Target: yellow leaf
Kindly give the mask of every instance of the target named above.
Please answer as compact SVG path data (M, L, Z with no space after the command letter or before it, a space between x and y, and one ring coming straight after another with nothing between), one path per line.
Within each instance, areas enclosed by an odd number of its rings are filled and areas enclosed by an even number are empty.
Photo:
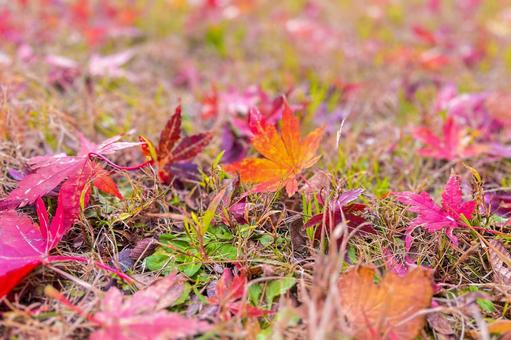
M511 320L497 320L488 325L488 331L489 333L500 334L505 334L511 332Z

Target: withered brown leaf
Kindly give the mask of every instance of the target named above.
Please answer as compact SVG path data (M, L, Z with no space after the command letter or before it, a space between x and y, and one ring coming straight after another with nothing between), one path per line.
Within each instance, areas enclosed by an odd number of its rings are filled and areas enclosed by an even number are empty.
M359 266L342 275L338 282L338 286L342 312L342 316L347 322L349 335L353 336L358 339L414 339L425 324L425 315L416 315L417 312L430 306L433 294L432 271L423 267L418 267L410 271L404 276L399 276L392 272L386 274L379 283L375 283L375 269L367 266Z
M489 241L490 245L488 248L488 258L493 270L494 276L494 281L499 284L510 286L511 284L511 267L506 263L511 263L511 256L504 246L500 241L494 239ZM507 261L503 260L507 257Z

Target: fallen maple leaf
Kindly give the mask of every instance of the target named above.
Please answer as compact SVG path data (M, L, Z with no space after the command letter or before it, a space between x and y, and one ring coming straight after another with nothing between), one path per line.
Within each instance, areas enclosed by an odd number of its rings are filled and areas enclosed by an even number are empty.
M131 81L135 81L137 79L136 75L121 68L125 64L132 59L135 54L134 50L127 50L125 51L116 53L111 55L103 56L95 54L91 56L88 69L90 75L95 76L101 76L115 78L125 78Z
M304 228L320 226L325 220L326 230L327 235L331 233L339 223L346 221L349 231L359 228L357 233L375 234L374 228L370 225L363 225L368 221L361 215L368 207L364 204L348 204L358 198L363 191L361 188L347 191L340 195L337 199L332 201L323 213L317 214L313 216L304 224ZM320 228L316 228L314 236L315 240L320 240L322 229ZM339 246L342 241L342 237L337 240Z
M96 340L153 339L173 339L192 336L210 329L209 323L187 318L176 313L170 312L164 309L172 304L183 294L183 281L181 277L171 274L153 285L130 296L126 297L115 287L110 288L101 302L100 311L93 315L93 321L98 323L101 328L90 335L90 340Z
M511 266L508 264L511 263L511 255L504 246L503 243L495 239L489 241L490 246L488 248L488 259L493 270L494 282L501 285L509 287L511 286Z
M480 144L475 144L469 145L471 141L469 137L466 134L466 130L457 124L451 116L444 123L442 129L442 135L436 135L431 129L424 127L418 127L412 132L413 136L423 143L423 147L419 149L419 154L426 157L431 157L436 159L453 160L476 156L487 150L486 147Z
M20 207L33 203L38 199L54 189L61 183L70 181L68 186L73 187L78 191L74 194L80 195L84 188L88 189L87 185L89 181L100 190L122 199L122 197L115 184L106 171L100 164L91 159L91 155L104 159L104 155L126 148L140 145L140 143L118 142L119 136L107 140L99 145L95 145L81 135L81 149L77 156L68 156L64 154L60 154L49 156L40 156L31 158L28 163L32 172L21 180L17 188L10 193L6 198L0 201L0 209ZM89 194L87 193L83 196L87 198Z
M75 196L75 203L71 201L67 190L62 190L59 195L57 210L51 224L44 203L40 197L36 202L36 209L40 225L34 224L30 218L13 210L0 212L1 223L0 234L0 282L4 283L0 286L0 298L6 294L24 277L40 264L50 262L49 251L55 247L71 226L79 208L79 201Z
M201 133L189 136L181 137L181 105L177 105L175 112L167 122L165 128L161 131L159 143L156 155L159 169L158 174L161 181L168 185L174 176L172 172L172 167L184 161L192 159L204 149L208 145L212 138L211 133ZM148 154L145 150L146 156L154 159L154 155Z
M411 260L407 255L404 262L397 258L395 254L388 248L383 248L383 259L387 270L390 271L399 276L403 276L408 272Z
M225 115L228 119L232 119L239 115L246 116L246 115L251 107L262 105L266 107L270 101L268 96L259 86L251 86L242 90L235 88L231 88L224 91L218 91L214 86L211 92L205 96L202 103L201 116L205 119L217 117L220 114ZM245 118L242 122L246 122Z
M57 209L50 224L45 204L40 197L36 201L36 209L39 221L39 225L33 223L32 219L26 215L20 214L14 210L0 211L0 283L0 299L4 296L38 265L47 263L64 261L89 262L86 258L71 256L50 256L50 251L57 246L61 239L71 227L79 212L80 206L80 196L75 194L75 187L69 185L69 181L62 186L59 193ZM96 263L101 268L112 272L129 281L132 280L115 269Z
M508 340L510 338L511 334L511 320L503 319L498 319L500 320L495 320L492 322L488 324L488 333L495 334L504 335L500 339L504 340ZM475 338L481 338L480 334L475 334Z
M218 306L220 317L224 320L229 320L233 315L237 315L253 317L258 317L266 315L270 313L270 311L263 310L250 305L242 300L246 292L248 280L245 273L233 276L233 275L229 269L225 269L221 277L217 282L215 288L215 294L207 299L209 303Z
M433 290L432 272L426 268L418 267L410 271L403 276L399 276L394 273L387 273L379 283L375 283L375 271L372 267L361 266L351 270L340 277L338 285L342 316L347 322L349 335L357 339L414 339L425 324L425 315L417 315L415 314L431 305Z
M226 171L239 173L241 182L251 184L258 184L253 188L253 192L273 192L285 187L290 198L298 189L298 183L297 178L301 172L315 164L320 159L316 154L323 132L323 128L318 128L302 139L300 135L300 124L297 117L293 114L287 102L284 102L281 133L279 134L274 126L266 123L256 109L252 109L250 128L253 132L252 145L265 158L247 158L237 163L225 167Z
M509 217L511 213L511 194L503 191L493 192L485 193L484 198L485 204L489 210L491 214L495 214L499 216Z
M0 231L0 283L0 298L4 296L24 277L43 261L43 258L46 254L46 249L47 242L42 236L43 232L44 222L41 220L41 230L32 221L28 216L19 214L15 211L9 210L0 213L1 224Z
M85 258L66 256L50 256L49 252L55 247L71 227L79 214L81 205L87 205L91 190L87 186L90 181L100 189L121 197L114 182L100 165L90 159L90 155L102 156L140 143L121 143L116 141L121 137L114 137L97 146L82 138L81 150L78 156L55 155L47 157L34 157L30 161L33 172L22 179L17 189L13 190L7 198L0 202L0 215L1 219L0 238L0 280L3 284L0 288L0 298L6 294L25 276L40 264L61 261L89 262ZM57 210L51 224L41 197L56 187L62 182L59 192ZM11 208L28 205L35 202L40 226L35 225L29 217L18 213ZM126 276L114 269L101 264L96 264L102 268L111 271L126 279L131 280Z
M475 210L476 204L476 200L468 201L464 201L462 197L461 185L457 176L451 175L445 187L442 196L442 203L439 207L427 192L422 192L418 194L411 192L396 192L393 194L399 202L408 205L410 211L417 213L417 217L413 220L407 229L406 233L405 244L406 249L410 250L412 239L411 235L414 230L419 227L424 227L428 232L432 233L446 228L446 234L453 244L458 245L458 238L453 234L453 230L463 224L461 215L470 220Z

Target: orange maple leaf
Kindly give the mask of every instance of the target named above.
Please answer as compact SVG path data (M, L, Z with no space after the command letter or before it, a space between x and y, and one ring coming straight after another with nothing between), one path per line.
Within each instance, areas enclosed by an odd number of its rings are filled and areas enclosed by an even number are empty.
M425 315L416 315L420 310L430 307L433 293L432 271L423 267L418 267L410 271L404 276L399 276L394 273L387 273L379 283L374 283L375 271L372 267L362 266L351 270L341 276L338 282L339 293L343 318L347 321L351 335L358 339L415 339L425 323Z
M249 184L258 184L253 188L253 192L273 192L285 187L290 198L298 189L298 183L297 178L303 170L308 168L315 164L321 156L315 156L323 133L323 128L316 129L303 138L301 137L299 120L293 113L286 100L284 100L280 135L274 125L265 123L257 109L251 109L251 128L253 132L252 145L264 158L247 158L233 165L225 166L226 171L239 173L241 182Z

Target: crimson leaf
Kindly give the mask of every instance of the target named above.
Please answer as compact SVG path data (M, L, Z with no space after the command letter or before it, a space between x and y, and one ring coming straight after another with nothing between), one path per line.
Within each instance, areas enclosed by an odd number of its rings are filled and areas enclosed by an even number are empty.
M161 181L168 185L174 176L171 170L173 164L192 159L204 149L209 143L212 138L211 133L201 133L181 138L181 124L182 120L181 113L181 106L179 105L172 116L167 122L165 128L161 131L157 154L157 158L159 170L158 174Z

